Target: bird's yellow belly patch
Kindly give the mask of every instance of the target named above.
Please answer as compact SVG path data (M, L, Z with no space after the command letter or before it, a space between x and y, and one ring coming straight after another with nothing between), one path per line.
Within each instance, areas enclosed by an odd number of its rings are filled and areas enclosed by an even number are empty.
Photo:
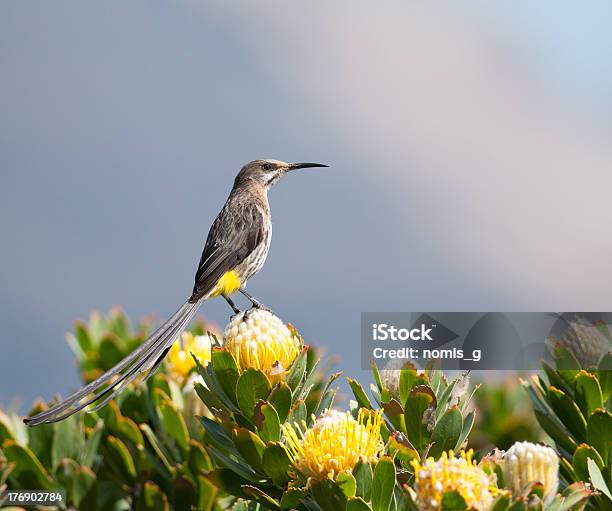
M225 273L217 282L211 293L212 297L222 295L228 296L236 292L240 288L241 282L239 277L237 273L233 270L232 270Z

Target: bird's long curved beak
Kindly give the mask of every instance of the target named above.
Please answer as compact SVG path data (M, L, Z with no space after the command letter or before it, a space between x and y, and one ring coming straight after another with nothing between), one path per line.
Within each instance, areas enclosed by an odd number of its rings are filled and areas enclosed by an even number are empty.
M317 167L328 167L328 165L316 163L293 163L288 165L288 170L290 170Z

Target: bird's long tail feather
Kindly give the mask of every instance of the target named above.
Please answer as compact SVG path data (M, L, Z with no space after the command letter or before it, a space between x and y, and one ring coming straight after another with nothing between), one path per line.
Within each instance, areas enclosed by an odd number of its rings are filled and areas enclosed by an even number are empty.
M115 366L93 381L58 404L42 412L23 420L27 425L32 426L44 423L57 422L96 402L94 410L98 410L112 399L137 377L146 373L143 379L147 379L156 370L174 342L183 332L197 311L200 302L191 303L187 301L181 306L177 312L160 327L140 346ZM107 385L102 391L95 393L100 389Z

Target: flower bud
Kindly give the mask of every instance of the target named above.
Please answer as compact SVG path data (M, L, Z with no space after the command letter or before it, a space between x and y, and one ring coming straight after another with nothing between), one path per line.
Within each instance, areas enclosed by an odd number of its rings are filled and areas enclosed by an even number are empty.
M504 479L505 486L517 496L531 484L538 482L544 486L544 498L550 497L556 493L558 486L558 477L559 459L556 453L551 447L527 442L516 442L504 455L503 465Z
M302 342L298 335L292 332L278 317L267 311L259 309L255 309L245 313L235 315L225 329L223 341L223 345L234 357L240 372L250 368L258 369L264 373L274 382L282 379L302 349Z

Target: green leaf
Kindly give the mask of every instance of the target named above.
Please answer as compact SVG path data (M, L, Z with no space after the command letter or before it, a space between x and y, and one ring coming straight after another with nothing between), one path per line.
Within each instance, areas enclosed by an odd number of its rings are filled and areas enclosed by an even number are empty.
M196 484L192 476L179 473L173 484L173 493L171 497L172 505L174 509L191 509L192 504L196 502L197 494Z
M332 388L334 389L329 389L325 391L322 395L320 400L315 409L314 414L315 416L319 416L326 410L330 409L332 406L337 392L337 388Z
M455 448L461 434L463 426L463 420L461 412L457 406L451 406L441 417L434 428L431 438L432 445L428 455L437 458L441 455L443 451L447 451Z
M169 460L169 456L165 449L162 446L159 440L151 428L148 424L141 424L140 428L144 436L147 440L151 446L158 460L161 461L164 467L168 472L169 474L173 474L175 470Z
M104 425L102 420L98 419L96 424L89 434L82 451L79 457L81 465L91 468L97 456Z
M53 467L51 456L52 452L51 446L52 447L56 424L42 424L29 429L29 441L25 445L17 439L15 439L18 443L29 448L41 462L44 467ZM0 432L0 446L5 439L10 439L13 437L4 437ZM3 428L0 422L0 430Z
M577 482L570 485L561 492L562 498L562 504L557 511L582 510L584 506L578 504L586 504L586 502L593 493L591 489L585 487L584 483L580 482ZM547 511L553 511L548 508ZM599 499L599 496L595 497Z
M600 385L602 390L604 401L607 401L612 395L612 353L609 352L603 356L599 363L598 369L598 373Z
M11 474L19 483L23 489L35 489L50 490L54 489L54 484L52 478L29 448L20 446L14 440L7 440L2 445L2 450L7 461L15 464Z
M212 463L202 444L191 438L188 460L188 465L193 474L203 473L212 469Z
M603 400L602 391L597 378L587 371L581 370L576 376L575 382L576 394L576 401L585 417L588 417L595 409L603 407Z
M292 364L286 379L286 382L291 389L295 393L299 385L302 381L304 377L306 371L307 357L307 348L305 348L296 358Z
M570 395L573 393L573 389L571 385L566 382L561 376L559 371L551 367L546 361L542 361L542 367L548 379L550 385L556 387L560 389L567 394Z
M475 411L472 411L464 418L463 423L461 434L454 448L455 451L460 451L461 447L468 437L472 429L475 419Z
M113 335L106 335L101 342L98 349L99 354L100 366L104 371L110 369L122 360L124 354L120 346L120 341Z
M94 345L88 330L86 326L82 322L78 321L74 323L74 336L79 346L84 353L88 352L94 349Z
M300 505L306 498L308 494L306 490L299 488L288 488L283 494L280 502L281 508L284 511L286 510L297 509Z
M214 465L220 467L229 469L241 478L250 481L257 481L261 479L261 475L255 472L251 466L244 460L240 454L231 457L212 446L208 446L207 450L214 462Z
M266 446L259 437L247 429L245 428L238 428L233 431L232 437L237 450L241 455L249 464L252 468L261 473L265 473L263 465L263 454Z
M510 496L506 493L502 493L494 500L491 507L491 511L506 511L510 503Z
M395 486L396 478L395 466L392 459L384 455L378 462L374 470L372 489L372 507L373 511L388 511L393 497L393 491Z
M117 467L120 472L122 477L131 482L135 479L137 474L134 461L126 445L117 437L109 435L106 442L109 452L109 457L112 463Z
M467 509L467 505L465 501L461 495L456 491L445 491L442 497L442 503L441 507L442 511L463 511Z
M527 509L525 501L522 499L516 499L510 506L507 510L508 511L524 511Z
M261 438L264 442L280 440L280 423L278 415L274 407L265 401L259 401L256 406L253 418Z
M211 355L211 361L214 372L218 382L228 397L236 404L237 394L238 391L236 387L239 376L239 371L237 367L236 362L231 353L221 348L213 348Z
M53 468L57 467L61 459L66 458L77 459L82 452L84 445L84 437L81 424L77 416L74 415L54 424L54 439L51 448L51 459Z
M123 340L127 340L130 335L131 329L130 325L129 320L126 315L121 309L115 308L110 312L109 317L109 327L110 331L116 335L119 339Z
M217 409L223 409L224 406L219 398L205 386L198 382L194 383L194 388L198 396L205 405L210 409L216 408Z
M604 467L604 462L598 452L592 447L586 444L581 444L574 453L572 459L572 464L576 477L580 480L585 481L589 480L587 461L589 459L593 459L600 469Z
M406 469L410 467L410 462L413 460L419 460L420 458L418 451L410 443L403 433L399 432L395 432L389 439L388 444L389 453L401 461L402 465Z
M587 425L587 442L598 451L606 465L608 464L609 460L610 441L612 429L612 414L606 410L601 408L594 411L594 412L589 418Z
M291 424L297 423L301 428L302 422L306 422L307 416L307 412L305 402L300 400L295 403L292 407L289 413L287 420L288 423Z
M291 465L291 461L285 447L280 442L270 442L266 447L263 454L263 466L266 474L272 479L274 483L280 486L284 485L289 481L289 477L288 473Z
M78 508L86 509L97 500L97 480L96 475L90 468L79 465L72 479L71 490L74 502Z
M376 364L374 361L371 361L370 364L378 391L382 393L383 387L381 379L380 374L380 373Z
M236 451L232 440L224 428L217 422L202 415L199 419L210 439L215 446L223 450L231 453Z
M356 400L360 407L370 409L374 408L372 405L363 388L359 382L353 379L346 377L347 381L352 390Z
M404 414L405 412L401 404L393 398L386 403L382 405L385 415L388 420L396 430L401 431L406 431L406 426Z
M452 394L452 392L458 380L454 379L442 390L437 399L437 416L441 415L444 412Z
M612 494L606 483L600 470L596 463L592 459L588 459L587 463L588 471L590 476L591 482L595 488L605 494L608 498L612 500Z
M66 458L60 461L55 474L58 482L66 492L67 501L71 503L71 505L79 507L84 499L91 500L95 500L95 491L96 475L88 468L79 466L74 460Z
M266 493L260 489L254 486L248 485L243 485L242 488L245 493L251 497L251 499L259 503L263 506L274 511L280 511L280 505L270 496Z
M345 495L336 483L328 478L320 481L313 481L311 488L312 494L317 504L321 507L323 511L336 511L345 509L347 500Z
M362 498L358 497L352 497L348 499L346 507L346 511L371 511L370 507Z
M369 463L360 459L353 469L353 475L356 481L356 495L368 501L370 501L373 476L373 472L370 463Z
M356 480L354 476L350 473L344 472L340 472L336 478L336 482L344 494L347 498L355 496L356 492Z
M214 486L227 493L242 498L248 498L248 495L243 491L242 486L250 484L250 481L241 477L230 469L224 468L211 471L207 475L208 478Z
M217 499L217 488L211 483L209 479L201 475L197 475L198 493L198 509L205 511L211 511Z
M577 372L582 369L580 364L577 360L573 353L566 348L558 344L554 349L553 356L555 360L557 369L564 372L560 374L565 378L568 378L567 382L571 382L574 379Z
M284 423L287 418L292 402L292 397L291 390L285 382L281 382L274 387L268 398L268 400L274 407L278 415L280 423Z
M186 452L188 448L189 436L186 424L183 417L176 408L173 403L168 400L164 400L159 403L158 407L161 417L164 430L177 444L182 451Z
M569 434L557 424L557 421L552 419L548 414L534 408L534 414L538 422L543 429L555 442L559 446L563 448L568 452L574 452L577 446L577 444Z
M426 410L435 405L435 396L431 388L424 386L418 386L413 388L406 401L404 418L405 416L406 431L409 441L419 450L424 449L427 445L431 436L426 426L423 422L423 415Z
M586 422L582 413L574 401L566 394L555 387L550 386L548 390L548 400L553 410L574 437L579 441L586 441Z
M259 400L266 400L270 392L270 382L263 372L253 368L249 368L239 376L236 389L238 405L245 416L250 420L253 416L255 406Z
M135 511L166 511L170 509L167 497L156 484L150 481L144 483L142 492L139 496L135 506Z
M118 419L114 433L125 442L128 442L132 444L136 447L140 447L144 445L144 440L142 434L137 425L130 417L123 416Z
M401 369L399 377L399 384L400 404L404 405L413 387L417 377L417 370L413 367L409 367Z

